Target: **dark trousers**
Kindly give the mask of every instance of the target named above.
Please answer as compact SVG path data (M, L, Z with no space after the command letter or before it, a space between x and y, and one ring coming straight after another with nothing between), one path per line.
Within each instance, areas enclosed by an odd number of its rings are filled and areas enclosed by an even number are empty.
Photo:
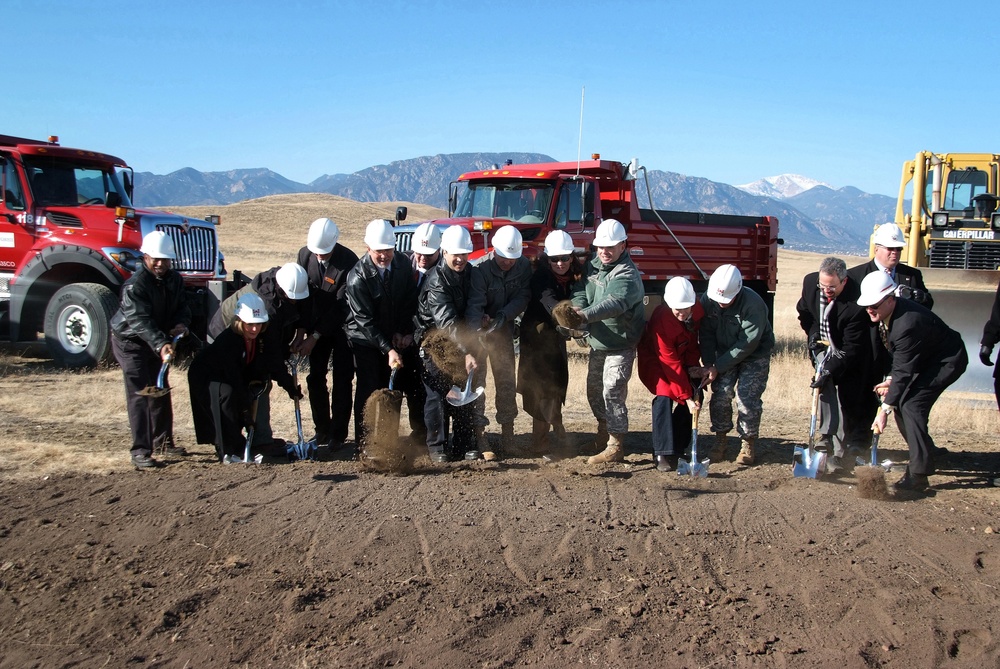
M933 455L937 447L928 432L929 415L934 403L946 389L963 374L969 361L964 346L959 342L961 348L956 354L940 362L933 363L920 373L919 377L905 392L894 415L897 427L908 445L909 451L908 471L913 475L930 475L934 473Z
M239 407L231 384L210 380L204 374L201 368L196 363L190 368L188 376L190 398L197 443L202 444L213 444L220 462L225 455L243 456L246 442L243 433L243 423Z
M423 356L423 381L426 393L426 400L424 408L424 417L427 433L427 445L431 455L443 453L452 458L461 458L466 452L476 449L475 421L477 413L474 402L461 407L456 407L449 404L445 398L453 384L433 363L429 356ZM454 432L451 447L448 441L448 421L450 417Z
M376 390L388 388L391 372L388 363L388 355L373 347L352 343L357 377L354 400L354 420L356 440L363 432L363 415L365 403ZM422 436L426 431L423 414L426 392L420 379L420 361L414 346L402 352L403 366L397 371L393 389L404 392L407 401L410 429Z
M875 384L854 383L844 379L837 387L843 421L845 447L856 447L864 450L870 447L872 436L871 425L880 407L879 397L872 391Z
M172 423L173 419L171 398L169 394L160 398L137 395L138 391L155 385L162 362L158 355L143 341L125 340L112 336L112 346L114 355L122 370L125 384L126 404L132 436L131 455L151 455L155 446L159 446L164 440L172 439Z
M306 380L314 425L318 441L325 439L343 443L347 438L352 408L352 383L354 379L354 357L346 336L342 330L338 329L333 334L321 337L317 342L309 357L310 371ZM332 370L332 389L328 392L327 383L327 372Z
M692 430L692 417L685 403L679 403L674 411L674 402L671 398L664 396L654 396L652 403L652 438L654 455L677 456L684 455L691 440Z

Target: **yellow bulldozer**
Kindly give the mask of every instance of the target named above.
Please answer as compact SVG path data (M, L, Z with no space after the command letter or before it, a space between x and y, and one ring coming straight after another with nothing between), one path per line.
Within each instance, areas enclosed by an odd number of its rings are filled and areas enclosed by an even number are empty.
M982 153L936 153L921 150L913 160L904 161L894 221L902 230L907 241L900 262L922 269L925 283L934 296L934 311L962 334L969 352L970 367L957 386L964 390L992 391L992 369L978 364L978 352L984 324L988 320L1000 276L1000 221L998 183L1000 179L1000 154ZM875 255L873 243L869 254Z

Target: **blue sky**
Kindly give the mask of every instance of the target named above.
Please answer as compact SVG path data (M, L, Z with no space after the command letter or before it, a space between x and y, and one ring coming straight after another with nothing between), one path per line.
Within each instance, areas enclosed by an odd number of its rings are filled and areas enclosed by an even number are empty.
M0 133L31 137L57 134L64 145L103 151L124 157L136 170L164 174L186 166L206 172L265 166L296 182L424 155L478 151L532 151L574 161L578 150L581 90L586 89L581 151L625 162L636 156L644 166L737 185L780 173L797 173L840 186L895 196L902 162L920 150L1000 152L994 123L978 129L969 119L985 116L996 96L988 84L990 29L1000 15L994 3L847 2L400 2L104 1L5 0L5 22L19 37L8 42ZM956 103L969 111L954 120Z

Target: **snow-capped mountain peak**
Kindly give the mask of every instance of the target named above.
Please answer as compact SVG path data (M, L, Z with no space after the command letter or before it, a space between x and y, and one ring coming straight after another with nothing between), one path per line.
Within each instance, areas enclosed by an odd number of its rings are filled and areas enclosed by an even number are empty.
M805 176L793 174L784 174L775 176L766 177L751 183L734 186L753 195L768 197L781 200L793 196L817 186L824 186L832 188L830 185Z

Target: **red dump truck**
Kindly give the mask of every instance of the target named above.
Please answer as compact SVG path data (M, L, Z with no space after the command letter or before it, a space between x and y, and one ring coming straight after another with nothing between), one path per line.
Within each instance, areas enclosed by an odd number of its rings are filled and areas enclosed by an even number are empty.
M225 270L215 227L219 217L199 220L131 206L134 172L122 159L106 154L60 146L55 136L45 141L0 135L0 169L3 197L0 206L0 337L16 342L35 342L41 332L56 362L72 367L92 366L110 358L110 319L118 305L119 288L141 262L140 246L143 235L158 229L172 237L178 254L173 266L183 275L193 301L197 332L225 289Z
M665 283L675 275L689 278L699 292L704 292L710 273L722 264L734 264L741 270L745 284L763 296L772 312L777 270L778 219L768 216L746 216L658 210L640 208L636 196L636 178L642 169L635 164L602 160L595 154L590 161L513 165L465 173L451 184L449 192L449 218L431 221L438 226L460 225L470 230L476 250L470 258L473 262L489 250L491 230L510 224L520 229L525 245L525 254L533 257L541 252L546 235L553 230L562 229L573 237L579 253L589 253L597 225L604 219L618 219L628 231L628 250L641 273L647 295L661 296ZM396 249L409 250L416 223L396 226ZM660 304L659 299L649 299L650 307Z

